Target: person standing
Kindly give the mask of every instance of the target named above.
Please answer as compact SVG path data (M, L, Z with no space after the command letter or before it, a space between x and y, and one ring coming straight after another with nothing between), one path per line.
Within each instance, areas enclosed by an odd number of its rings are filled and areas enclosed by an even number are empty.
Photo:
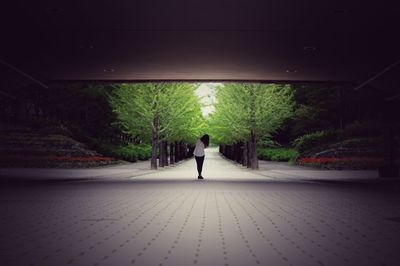
M202 170L205 156L204 149L208 147L209 145L209 136L210 135L206 134L201 137L201 138L197 140L196 145L194 150L194 154L197 166L198 175L198 179L204 179L201 173L202 173Z

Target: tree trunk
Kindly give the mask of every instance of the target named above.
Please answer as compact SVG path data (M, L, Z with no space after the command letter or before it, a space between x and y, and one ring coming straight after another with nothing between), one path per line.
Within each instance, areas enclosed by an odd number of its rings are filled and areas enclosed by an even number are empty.
M165 140L161 140L160 143L159 148L160 146L160 153L159 151L160 157L159 164L161 167L168 166L168 142Z
M153 120L152 138L152 142L151 161L151 169L157 169L157 157L158 139L158 116L156 115L154 115Z
M256 97L254 89L252 87L251 92L251 103L250 108L251 108L250 112L251 116L251 128L249 142L250 143L249 148L249 155L248 159L250 162L250 166L252 170L257 169L259 168L256 148L256 138L254 130L256 128L256 124L255 119L256 119L255 104Z
M160 167L164 167L165 165L165 153L164 148L165 150L164 140L161 140L159 146L159 165Z
M170 164L174 164L175 162L174 146L174 143L171 142L170 145L170 152L169 150L170 154Z
M241 161L241 155L240 142L236 142L238 143L235 143L235 161L238 163L242 162Z
M151 169L157 169L157 153L158 143L157 138L154 134L154 131L153 134L152 139L152 143L151 160Z
M168 141L164 140L166 141L163 141L164 151L164 165L167 166L169 165L168 160Z
M243 151L243 154L242 158L243 156L242 164L243 166L247 166L248 164L248 143L247 141L243 143L243 148L242 153Z
M236 148L237 146L235 142L232 146L232 157L233 159L231 160L236 161Z
M179 162L181 158L180 157L180 151L179 142L176 141L175 144L175 162Z
M247 168L251 168L251 150L250 137L246 144L247 148L247 165L246 163Z
M238 142L238 161L236 161L240 164L243 164L243 144L240 140L240 142Z
M183 144L180 140L179 144L179 148L180 156L179 154L180 160L182 160L184 159L184 149Z
M188 152L187 149L187 144L185 143L183 143L183 158L186 159L187 157Z
M259 169L257 154L256 145L256 137L253 131L251 131L250 140L250 161L251 169L256 170L254 169Z

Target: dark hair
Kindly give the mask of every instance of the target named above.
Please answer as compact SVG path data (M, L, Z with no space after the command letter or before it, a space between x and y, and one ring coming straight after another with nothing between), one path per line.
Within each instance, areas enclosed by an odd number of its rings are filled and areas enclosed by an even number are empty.
M210 135L206 134L204 135L199 139L204 143L205 147L208 147L209 145L209 136Z

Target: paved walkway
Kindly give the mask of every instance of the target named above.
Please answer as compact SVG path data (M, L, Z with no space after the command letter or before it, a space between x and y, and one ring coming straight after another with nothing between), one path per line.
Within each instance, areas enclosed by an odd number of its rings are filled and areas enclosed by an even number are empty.
M215 148L206 150L207 157L204 169L204 174L208 176L207 180L235 180L242 179L246 181L250 179L263 180L294 181L364 181L377 179L378 175L377 171L321 170L307 167L291 166L286 163L259 161L260 169L257 171L251 171L234 162L223 159ZM122 178L131 178L153 174L145 179L156 179L161 176L161 180L167 178L187 180L197 176L195 170L195 160L190 160L171 166L159 169L157 174L150 169L150 161L141 161L140 162L86 169L56 169L52 168L48 169L44 168L37 169L27 168L0 168L0 179L23 180L37 180L70 181L99 179ZM178 174L174 171L166 171L176 167L180 168Z
M100 178L76 179L70 182L6 183L0 187L1 235L0 248L0 265L174 265L306 265L399 265L400 259L400 193L396 182L389 186L378 186L374 183L338 183L320 182L333 178L325 178L323 172L298 168L282 169L275 165L281 179L276 175L267 176L267 171L250 171L222 158L213 151L209 151L205 161L204 180L196 180L195 163L193 159L159 171L147 171L145 175L137 175L138 170L133 171L131 177L123 175L117 176L105 169ZM374 179L373 173L365 172L359 180ZM315 178L299 177L307 173L302 171L315 171Z
M0 179L21 180L55 180L53 181L62 180L66 181L69 180L73 181L87 179L117 177L132 177L138 175L142 175L150 172L150 161L140 161L135 163L130 163L100 167L96 168L80 169L81 168L76 169L40 168L0 168Z

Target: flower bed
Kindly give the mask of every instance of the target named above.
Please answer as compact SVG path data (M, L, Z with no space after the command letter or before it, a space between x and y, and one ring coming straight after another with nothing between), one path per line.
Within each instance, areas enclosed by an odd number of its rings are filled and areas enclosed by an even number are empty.
M59 161L98 161L115 160L115 159L111 157L99 156L76 156L72 157L66 156L34 156L14 155L0 155L0 159L3 161L4 160L19 160L46 161L50 161L54 160Z
M119 163L121 162L115 159L116 158L101 156L74 156L70 157L66 156L44 156L4 155L0 155L0 167L35 167L44 168L81 168L96 167L106 165L110 165Z
M50 134L26 133L9 133L7 134L0 134L0 167L14 167L65 168L85 168L101 166L105 165L116 164L120 162L111 155L104 156L96 151L89 149L86 145L75 140L67 136Z
M320 168L331 169L376 169L383 164L383 158L375 157L352 156L350 157L301 157L296 160L297 164L305 166L311 166Z
M297 159L297 162L302 163L327 163L343 161L368 161L372 162L381 161L382 159L383 158L371 157L344 157L340 158L334 157L305 157Z

